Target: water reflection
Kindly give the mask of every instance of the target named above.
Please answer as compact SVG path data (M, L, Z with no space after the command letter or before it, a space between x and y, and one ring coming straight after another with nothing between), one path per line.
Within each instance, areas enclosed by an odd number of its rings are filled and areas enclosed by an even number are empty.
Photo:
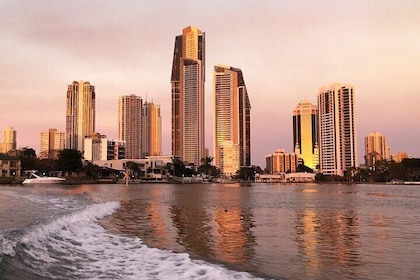
M413 209L417 211L420 207L417 193L412 197L403 197L407 193L391 196L373 196L372 193L386 193L390 186L370 186L366 187L341 185L255 186L250 187L214 185L149 186L143 186L142 190L127 191L119 209L112 217L108 217L110 226L121 232L138 236L149 246L173 250L179 252L188 252L193 257L222 263L230 268L261 273L267 277L294 279L392 279L397 275L413 276L420 272L411 260L417 259L419 245L417 233L419 229L418 219L413 216Z

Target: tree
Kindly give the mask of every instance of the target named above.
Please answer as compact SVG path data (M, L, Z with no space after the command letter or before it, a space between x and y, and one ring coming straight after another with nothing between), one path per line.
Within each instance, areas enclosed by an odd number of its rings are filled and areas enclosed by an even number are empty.
M238 180L245 181L254 181L255 179L255 174L261 174L263 173L262 169L258 166L253 166L242 166L237 172L236 177Z
M86 177L93 179L97 179L98 178L98 174L99 166L95 164L91 163L93 162L88 162L86 166L82 169L85 171L86 175Z
M185 165L180 159L174 158L172 161L173 172L173 176L180 177L185 174L186 169Z
M21 161L21 165L23 170L26 170L35 169L35 167L37 159L36 153L34 149L27 147L26 147L21 150L18 157Z
M72 173L80 171L83 165L82 160L82 156L80 151L73 149L63 149L59 154L58 159L57 166L61 171L69 173L70 172Z
M139 164L133 161L129 161L126 163L126 167L129 171L130 169L131 174L136 178L140 177L139 176L140 170Z
M211 175L212 167L213 165L210 163L213 161L213 157L204 157L206 158L202 158L201 161L202 165L199 166L198 171L207 175Z

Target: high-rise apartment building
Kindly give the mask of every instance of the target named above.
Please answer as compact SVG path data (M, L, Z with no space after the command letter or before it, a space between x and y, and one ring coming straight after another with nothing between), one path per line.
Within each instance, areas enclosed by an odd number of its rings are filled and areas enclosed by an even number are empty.
M215 120L214 145L215 165L225 174L234 174L238 170L240 166L251 166L250 129L250 112L251 108L246 87L241 69L227 66L214 66L214 96Z
M388 160L390 156L388 153L388 148L386 144L386 137L377 132L370 132L366 138L365 136L365 160L366 166L371 167L375 166L376 162L379 161L384 160Z
M298 155L299 159L303 160L304 165L305 165L312 169L316 169L319 162L318 133L317 109L316 105L313 105L310 101L306 100L299 103L293 112L293 141L295 153Z
M143 102L141 97L131 94L133 95L120 96L119 101L119 129L118 131L119 135L119 139L125 142L125 159L138 159L142 158L141 144L142 126L142 110Z
M65 148L65 133L63 132L58 132L57 129L49 129L48 131L42 132L41 131L40 142L40 149L39 158L42 159L57 159L58 157L59 152Z
M176 36L175 41L171 79L172 95L172 154L176 156L180 156L184 162L199 165L204 155L205 148L204 125L204 93L205 71L205 33L201 31L196 27L189 26L183 29L182 35Z
M319 89L318 98L319 147L320 159L320 172L326 175L336 175L343 176L345 171L349 168L353 168L357 166L357 151L356 130L354 106L354 89L352 85L335 83L328 86L323 87Z
M95 132L95 87L88 82L82 81L75 81L70 85L68 87L66 101L66 135L65 146L69 149L76 149L83 152L83 145L85 136L89 136Z
M147 156L158 156L162 154L162 126L160 105L157 105L152 102L145 102L143 106L142 113L142 145L143 159Z
M3 143L0 143L0 153L9 153L9 152L17 149L17 135L16 130L13 129L13 127L6 127L3 132Z

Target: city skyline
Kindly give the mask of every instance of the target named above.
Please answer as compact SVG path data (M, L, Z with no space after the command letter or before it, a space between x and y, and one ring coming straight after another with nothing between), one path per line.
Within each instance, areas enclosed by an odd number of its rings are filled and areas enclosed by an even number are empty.
M403 151L415 157L420 156L417 140L420 136L420 130L415 121L420 117L416 107L420 100L420 95L416 79L420 70L420 20L417 15L420 5L419 1L406 1L400 4L394 1L338 3L323 1L315 3L300 1L292 3L269 1L262 3L243 1L227 6L221 1L194 4L184 1L165 3L128 2L123 6L110 2L44 2L32 6L30 2L1 1L0 10L4 23L0 28L2 57L0 64L3 80L0 89L3 97L0 104L0 128L12 126L17 132L17 146L35 148L39 155L39 133L49 128L65 131L65 121L63 117L65 88L69 81L83 79L95 85L96 97L96 130L116 140L118 112L116 104L119 96L132 93L143 97L150 96L162 107L162 154L170 154L171 122L170 77L173 52L173 38L185 26L197 26L206 32L206 79L210 82L212 67L219 64L237 65L247 74L247 88L252 98L252 164L264 166L264 156L280 148L293 151L290 139L293 132L289 114L299 101L306 98L315 103L319 86L336 82L350 82L357 90L356 111L358 134L358 159L362 163L364 138L370 131L379 131L386 136L392 154ZM205 85L206 97L206 148L213 149L213 113L211 102L212 82ZM76 4L81 12L68 17L68 12ZM158 15L163 19L158 22L154 18Z

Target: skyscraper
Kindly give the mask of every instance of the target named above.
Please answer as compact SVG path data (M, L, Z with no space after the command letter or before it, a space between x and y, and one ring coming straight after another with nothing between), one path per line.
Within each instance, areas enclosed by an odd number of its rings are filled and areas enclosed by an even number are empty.
M204 155L205 146L204 137L204 93L205 71L205 33L201 31L196 27L189 26L183 29L182 35L176 36L175 41L171 79L172 95L172 154L181 157L183 161L199 165Z
M336 175L343 176L345 171L357 165L357 154L356 129L354 107L354 89L352 85L336 83L319 89L318 98L319 143L320 161L320 172L326 175Z
M319 162L318 135L317 107L307 100L299 103L293 112L293 141L295 154L303 161L305 165L312 169L316 169Z
M214 142L215 164L224 174L233 174L238 170L240 166L251 166L250 131L250 112L251 108L246 87L241 69L227 66L214 66L214 79L215 125Z
M158 156L162 154L161 150L162 144L162 127L160 105L155 104L151 102L145 102L143 107L142 120L142 147L143 157L148 156Z
M141 118L142 110L142 98L133 94L132 95L120 96L119 101L119 139L125 142L125 159L139 159L142 157L141 146L141 136L142 132L141 130L142 122Z
M374 166L377 161L386 160L388 160L390 155L388 153L388 148L386 144L386 137L377 132L370 132L366 138L365 136L365 160L366 166L370 167Z
M48 131L42 132L41 131L40 144L40 149L39 158L42 159L57 159L58 157L59 152L64 149L65 145L65 133L61 132L58 132L57 129L49 129Z
M66 104L66 137L65 146L69 149L76 149L83 152L84 137L93 134L95 131L95 87L88 82L80 81L75 81L70 85L68 85Z
M13 129L13 127L6 127L3 132L3 143L0 143L0 153L7 153L11 151L16 150L17 146L17 135L16 130Z

